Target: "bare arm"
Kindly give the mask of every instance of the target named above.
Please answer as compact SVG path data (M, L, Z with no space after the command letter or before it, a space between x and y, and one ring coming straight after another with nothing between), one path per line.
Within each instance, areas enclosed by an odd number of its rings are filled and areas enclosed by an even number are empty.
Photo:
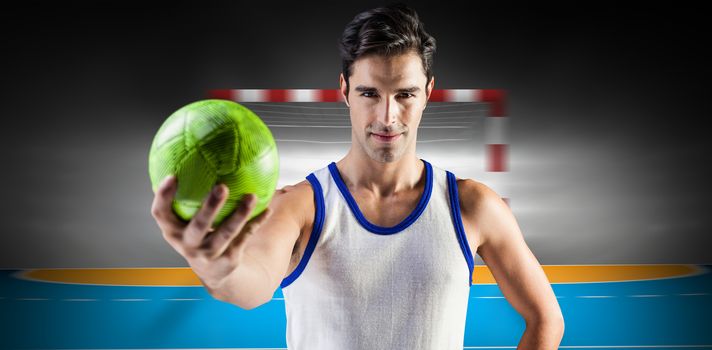
M186 259L190 266L210 293L219 300L227 301L246 309L250 309L259 306L272 296L275 277L287 269L292 248L300 233L300 219L296 217L295 202L296 196L286 196L286 191L280 190L276 191L267 209L259 215L247 221L255 202L253 194L246 196L241 206L226 219L219 227L212 229L210 225L227 197L228 188L224 185L218 185L206 199L197 214L187 223L179 219L172 210L171 206L177 187L176 178L170 178L157 189L151 211L163 234L164 239L180 254ZM265 264L269 260L273 263Z
M277 190L269 206L272 215L246 239L243 255L243 269L239 268L219 285L214 288L213 294L221 300L235 304L247 309L251 309L270 301L274 293L279 286L288 269L292 252L304 224L304 207L308 207L313 194L306 181L294 186L290 186ZM254 299L248 300L242 299L246 295L252 295Z
M464 187L463 207L467 208L468 214L480 234L480 242L477 251L487 265L507 300L526 321L527 328L519 345L519 349L556 349L563 337L564 323L562 312L552 288L540 264L527 245L514 216L509 207L498 194L483 184L472 180L467 180Z

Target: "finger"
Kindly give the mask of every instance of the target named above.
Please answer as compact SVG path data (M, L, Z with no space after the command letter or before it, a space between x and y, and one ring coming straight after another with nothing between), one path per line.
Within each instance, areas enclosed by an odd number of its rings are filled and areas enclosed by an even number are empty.
M272 209L266 208L264 211L247 222L237 234L233 233L228 236L221 234L216 235L214 243L216 250L216 257L223 255L228 250L233 250L237 247L241 246L246 237L255 233L260 226L272 215Z
M204 201L201 207L188 224L185 230L184 243L189 248L198 248L203 246L203 242L212 225L215 217L227 197L228 188L223 184L216 184L213 188L209 195Z
M248 194L243 197L238 206L238 207L213 234L212 238L211 247L215 249L213 258L216 257L221 256L231 241L242 231L248 220L247 219L251 213L257 201L255 194Z
M173 211L172 206L173 201L177 187L177 177L174 175L168 175L161 183L157 189L152 203L151 212L152 215L156 220L159 226L164 232L168 231L172 232L179 231L186 225Z

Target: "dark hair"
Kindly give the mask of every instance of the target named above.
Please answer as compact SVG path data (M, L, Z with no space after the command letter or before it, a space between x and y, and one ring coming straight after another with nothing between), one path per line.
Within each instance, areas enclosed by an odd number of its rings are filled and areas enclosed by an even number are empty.
M352 72L353 62L362 56L370 54L375 54L387 56L396 55L412 51L416 52L420 57L423 65L423 69L429 83L432 76L433 57L436 50L436 40L424 30L424 25L420 20L415 10L402 3L397 3L358 13L346 27L342 35L339 46L342 60L342 72L346 81L347 93L349 88L349 78Z

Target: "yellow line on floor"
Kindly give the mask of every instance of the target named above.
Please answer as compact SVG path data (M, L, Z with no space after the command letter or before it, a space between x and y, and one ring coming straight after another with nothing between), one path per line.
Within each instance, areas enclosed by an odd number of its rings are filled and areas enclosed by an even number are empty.
M36 269L19 271L15 276L22 279L46 282L78 284L134 286L203 286L200 281L190 268L182 267L174 268L98 268ZM579 283L636 281L680 277L698 274L704 272L705 268L701 266L685 264L631 264L627 265L544 265L543 269L551 283ZM475 284L495 284L496 282L488 267L477 265L472 276Z
M644 265L631 264L627 265L548 265L542 266L551 284L552 283L580 283L603 282L614 282L635 281L656 279L680 277L698 274L704 272L705 268L696 265L680 264L652 264ZM477 284L492 284L496 283L495 279L487 266L475 266L475 270L473 274L473 281Z

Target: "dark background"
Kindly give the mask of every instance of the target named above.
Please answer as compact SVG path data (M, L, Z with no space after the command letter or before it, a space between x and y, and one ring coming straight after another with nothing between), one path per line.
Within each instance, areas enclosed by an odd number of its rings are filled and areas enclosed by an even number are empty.
M152 195L147 173L147 157L151 139L166 116L181 106L206 96L206 90L218 88L337 88L340 63L336 43L345 25L358 13L380 2L222 2L118 2L87 3L66 1L58 3L27 2L5 8L0 13L2 56L2 185L5 199L1 203L0 267L26 268L47 267L181 266L186 264L163 240L149 212ZM710 116L708 11L666 3L656 7L625 8L610 4L518 7L476 1L464 3L412 3L439 46L435 59L436 88L494 88L507 90L510 121L513 209L528 243L542 264L633 263L711 263L709 248L710 143L704 121Z

